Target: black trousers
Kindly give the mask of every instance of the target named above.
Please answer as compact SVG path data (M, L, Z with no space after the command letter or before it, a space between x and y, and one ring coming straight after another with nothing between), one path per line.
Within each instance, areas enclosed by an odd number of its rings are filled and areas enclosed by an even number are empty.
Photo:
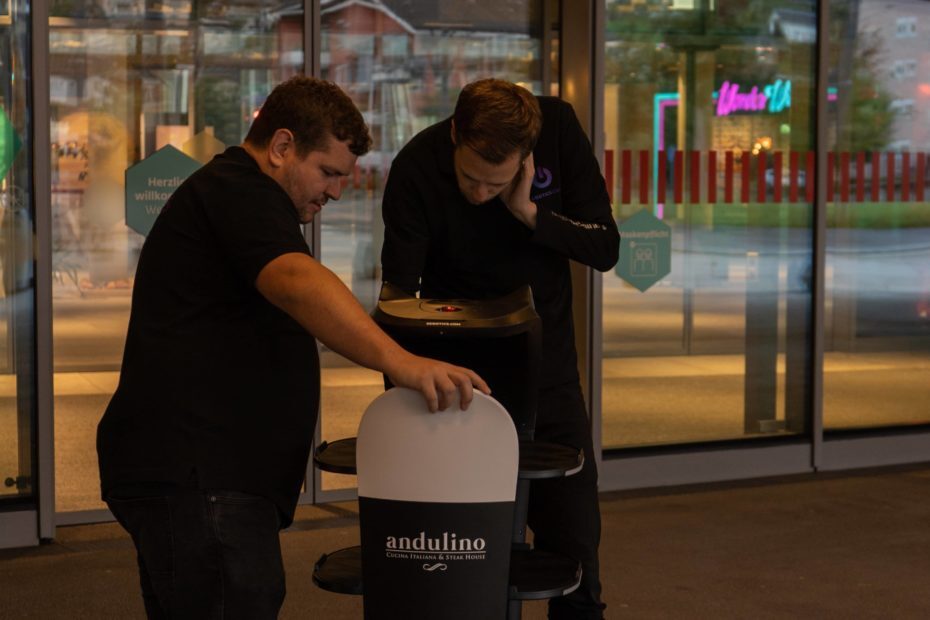
M279 537L281 523L277 507L266 498L233 491L186 489L139 496L138 490L111 493L106 500L117 521L129 532L136 547L141 586L148 619L196 619L200 620L241 619L260 620L276 618L285 596L285 580Z
M585 459L582 471L568 477L533 481L530 490L528 524L534 535L534 546L539 549L558 552L581 562L583 574L579 588L567 596L551 599L549 603L549 618L554 620L571 619L601 619L606 606L602 603L598 555L601 527L597 488L597 472L593 452L592 439L580 385L576 383L543 390L540 395L535 436L537 440L564 444L583 450Z

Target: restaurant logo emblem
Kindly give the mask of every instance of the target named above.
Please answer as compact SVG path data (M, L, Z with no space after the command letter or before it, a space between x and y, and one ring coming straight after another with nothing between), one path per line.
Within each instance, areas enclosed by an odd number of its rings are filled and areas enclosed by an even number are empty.
M480 537L472 538L459 537L456 533L443 532L441 536L429 537L422 530L417 536L409 537L387 536L385 542L385 557L393 559L405 559L423 561L422 568L426 572L446 571L450 562L486 560L486 540Z

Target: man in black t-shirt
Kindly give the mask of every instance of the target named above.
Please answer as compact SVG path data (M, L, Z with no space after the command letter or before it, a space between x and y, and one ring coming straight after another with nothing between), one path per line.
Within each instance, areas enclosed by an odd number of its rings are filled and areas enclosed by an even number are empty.
M119 385L98 427L97 442L103 497L136 544L144 603L149 618L275 618L284 599L284 577L278 532L291 523L307 463L319 402L319 361L315 339L359 364L386 373L395 384L420 390L432 411L472 400L472 386L487 392L486 384L469 370L411 355L386 336L372 321L341 281L312 257L300 229L330 200L339 199L342 183L371 144L363 119L348 97L332 83L299 76L279 85L268 97L241 147L231 147L193 175L174 192L153 226L140 255Z
M417 134L394 159L383 199L385 239L382 255L384 281L426 298L486 299L501 296L529 283L543 326L542 367L535 439L566 444L584 450L585 462L581 472L563 479L534 481L531 489L528 522L537 548L560 552L582 562L582 583L574 593L550 601L549 618L601 618L603 614L597 555L600 533L597 480L590 429L580 385L574 341L569 258L605 272L618 261L619 239L604 181L590 145L570 105L552 97L535 97L521 87L491 78L468 84L459 96L453 116Z

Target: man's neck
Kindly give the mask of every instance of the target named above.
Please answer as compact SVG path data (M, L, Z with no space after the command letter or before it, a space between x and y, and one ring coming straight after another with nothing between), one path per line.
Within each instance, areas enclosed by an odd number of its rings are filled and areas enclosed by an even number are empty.
M268 161L266 149L260 148L247 141L245 141L240 145L256 163L262 172L269 176L273 176L271 173L271 167Z

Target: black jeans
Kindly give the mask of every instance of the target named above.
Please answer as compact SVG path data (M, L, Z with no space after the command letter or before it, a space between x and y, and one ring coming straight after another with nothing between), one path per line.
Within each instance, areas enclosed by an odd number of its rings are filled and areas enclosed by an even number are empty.
M529 500L528 523L534 534L534 546L539 549L557 552L579 561L582 566L582 579L578 589L566 596L550 599L548 614L551 620L597 620L603 617L605 606L601 600L598 551L601 529L597 484L597 470L593 454L592 439L582 393L577 383L540 391L535 440L564 444L584 450L584 463L581 472L562 478L532 481Z
M119 523L129 532L136 547L142 592L148 619L276 619L285 595L285 580L279 538L281 521L276 506L265 498L233 491L188 489L179 489L174 492L140 496L137 490L112 492L105 500Z

